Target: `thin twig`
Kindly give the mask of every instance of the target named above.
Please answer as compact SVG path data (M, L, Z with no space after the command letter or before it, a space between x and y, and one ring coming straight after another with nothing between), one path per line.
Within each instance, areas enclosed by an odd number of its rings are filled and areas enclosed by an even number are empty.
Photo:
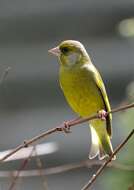
M90 168L94 166L100 166L104 164L104 161L96 160L88 160L90 159L76 163L66 164L58 166L42 169L42 175L53 175L62 173L82 168ZM108 164L107 167L111 167L117 169L127 171L134 171L134 165L127 165L119 163L114 161ZM33 170L21 170L21 174L20 172L19 177L27 177L40 176L40 174L38 170L36 169L37 170L31 169ZM16 170L7 171L3 170L5 171L0 171L0 178L4 178L12 176L13 177L15 177L18 171Z
M16 184L16 182L19 177L22 170L24 170L24 169L27 165L30 160L34 150L34 149L33 147L32 151L31 151L29 156L27 157L29 158L24 159L24 160L21 165L19 169L16 173L16 175L15 175L9 188L9 190L12 190Z
M11 67L7 67L3 72L0 78L0 84L4 83L3 82L6 78L8 74L11 69Z
M14 149L9 153L6 155L1 159L0 158L0 163L1 163L9 157L19 151L20 149L25 148L32 144L32 143L36 142L41 139L54 133L59 132L65 132L65 122L61 123L63 124L57 126L57 127L51 129L36 136L30 139L25 141L20 145ZM100 119L100 117L98 113L94 115L93 116L79 119L75 118L74 120L68 121L66 122L67 124L70 128L79 124L86 122L90 120L96 119ZM131 108L133 108L134 107L134 103L127 105L114 109L109 112L106 113L108 114L117 112Z
M43 175L43 165L41 160L39 156L38 155L36 148L36 146L34 147L35 153L35 157L37 165L39 169L38 171L39 175L43 181L43 188L44 190L48 190L48 186L46 176Z
M112 160L112 159L119 151L127 142L132 136L134 133L134 128L124 140L115 150L111 156L110 156L106 162L104 162L104 163L97 171L91 178L88 182L81 190L89 190L89 189L94 182L94 180L95 182L97 178L102 172L105 168Z

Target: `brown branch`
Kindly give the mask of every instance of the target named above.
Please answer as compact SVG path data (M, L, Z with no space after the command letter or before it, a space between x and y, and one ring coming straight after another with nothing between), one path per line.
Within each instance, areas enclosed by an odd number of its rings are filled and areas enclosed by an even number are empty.
M0 158L0 163L1 163L12 155L19 151L20 149L25 148L32 144L32 143L36 142L41 139L54 133L59 132L65 132L65 125L66 127L65 123L64 123L60 125L47 131L40 134L34 137L29 140L24 141L23 143L14 149L9 153L6 155L1 159ZM96 119L100 119L100 117L98 113L90 117L84 118L78 118L77 120L77 118L73 120L66 122L67 124L70 128L79 124L86 122L90 120ZM106 113L108 114L113 113L125 110L131 108L133 108L134 107L134 103L127 105L114 109L109 112Z
M100 166L105 163L103 162L105 161L95 160L88 160L90 159L76 163L66 164L58 166L42 169L42 171L41 171L43 176L46 175L50 175L59 174L65 172L82 168L90 168L94 166ZM116 169L127 171L134 171L134 165L127 165L116 162L112 162L107 165L107 167L112 167ZM40 176L39 170L35 169L37 170L21 170L21 174L20 172L19 177L27 177ZM15 177L18 171L16 170L7 171L3 170L5 171L0 171L0 178L2 177L4 178L12 176Z
M134 129L133 129L121 144L117 147L113 153L108 159L105 163L104 161L104 163L97 171L91 178L88 182L81 190L89 190L89 189L94 182L95 180L96 182L97 177L102 173L105 168L112 160L112 159L120 150L127 142L132 136L134 133Z
M24 159L24 160L21 165L19 169L16 173L16 175L15 175L9 188L9 190L12 190L16 184L16 182L19 177L21 172L27 165L30 160L34 150L34 148L33 148L28 157L29 158Z
M43 182L43 188L44 190L48 190L48 186L46 176L43 176L43 165L41 160L39 156L38 155L36 148L36 146L34 146L35 153L35 157L37 165L39 169L38 170L39 176L42 178Z

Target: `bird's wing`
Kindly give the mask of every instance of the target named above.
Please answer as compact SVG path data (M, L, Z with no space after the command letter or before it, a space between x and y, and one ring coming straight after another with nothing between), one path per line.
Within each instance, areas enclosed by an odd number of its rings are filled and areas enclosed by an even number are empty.
M95 84L96 84L102 98L104 103L105 109L105 111L109 112L110 110L111 112L111 109L107 95L105 87L102 79L99 73L95 67L92 71L94 72L93 77L94 75ZM107 131L109 136L111 137L112 135L112 115L110 114L108 114L106 121Z

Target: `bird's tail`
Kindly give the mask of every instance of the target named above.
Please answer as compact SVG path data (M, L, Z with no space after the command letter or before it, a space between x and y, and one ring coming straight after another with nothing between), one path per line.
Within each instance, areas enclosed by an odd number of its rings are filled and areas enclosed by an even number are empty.
M101 131L99 130L100 131L96 130L99 128L94 127L91 125L90 124L91 132L91 148L89 156L89 159L92 159L98 156L99 160L105 159L107 157L111 156L113 154L113 150L112 145L110 139L110 138L107 133L106 128L101 129ZM114 156L113 161L115 158Z

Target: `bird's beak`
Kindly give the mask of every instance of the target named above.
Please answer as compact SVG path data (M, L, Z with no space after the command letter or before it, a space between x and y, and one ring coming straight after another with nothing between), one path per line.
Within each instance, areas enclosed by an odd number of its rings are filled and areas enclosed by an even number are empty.
M47 51L50 53L54 55L59 56L61 52L60 51L59 47L58 46L54 48L53 48Z

